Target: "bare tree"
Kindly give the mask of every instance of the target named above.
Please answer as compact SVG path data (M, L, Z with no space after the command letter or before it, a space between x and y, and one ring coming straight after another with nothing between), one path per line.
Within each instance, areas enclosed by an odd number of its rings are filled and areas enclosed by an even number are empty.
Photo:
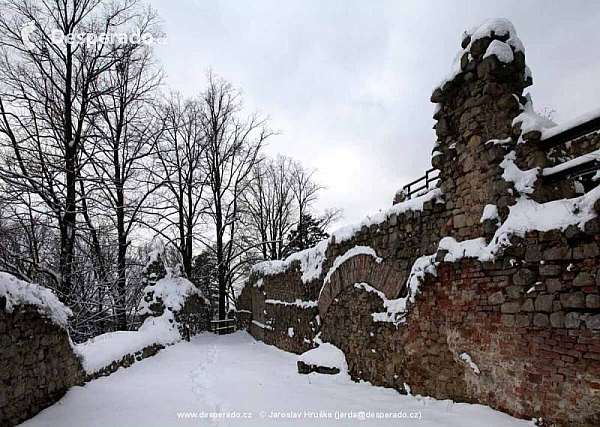
M299 229L303 229L303 219L312 205L318 198L318 192L325 188L313 180L313 177L317 170L306 170L300 163L296 163L291 176L292 182L292 186L298 209L298 220L297 224Z
M131 234L139 224L150 197L162 184L162 180L151 173L152 159L159 138L163 131L161 122L154 119L151 109L162 78L161 70L155 64L149 47L137 44L134 49L123 52L114 66L93 84L94 90L106 93L94 100L94 106L99 113L92 125L95 132L91 151L83 149L89 167L84 169L85 184L81 186L84 218L91 233L93 251L101 256L94 224L87 212L87 200L91 198L96 200L97 215L106 216L113 224L116 231L117 249L116 282L113 287L115 294L118 329L126 329L127 324L126 283L127 255ZM138 26L142 32L152 31L155 16L150 12Z
M284 254L285 238L294 226L297 220L295 215L296 209L294 194L292 184L292 174L296 166L291 158L279 155L274 159L265 159L256 165L253 169L252 179L247 191L244 195L244 208L248 217L246 229L248 236L248 241L260 248L262 260L274 260L281 259Z
M250 248L246 247L240 237L239 227L243 219L241 202L242 196L248 189L251 182L252 171L259 159L259 152L272 133L266 126L266 120L255 115L247 119L240 118L241 105L240 94L226 81L208 74L208 87L202 95L201 113L203 132L206 139L206 148L204 152L204 165L208 187L206 216L212 228L211 233L214 238L214 244L206 244L207 249L214 250L217 263L217 276L219 288L219 320L226 317L227 299L239 268L244 265L242 257Z
M204 192L206 188L206 177L203 165L203 157L206 147L204 130L201 123L201 108L199 100L195 99L184 100L179 93L172 93L159 109L158 113L161 118L164 131L156 151L156 172L166 181L159 198L154 223L148 223L151 228L178 249L186 276L191 277L193 265L193 249L198 246L199 227L202 223L202 216L205 206Z
M248 242L260 248L260 259L267 260L283 259L292 252L310 247L319 236L327 237L326 228L341 216L341 209L327 209L321 216L315 212L314 205L324 187L313 180L315 171L309 171L298 162L290 158L280 155L273 159L266 158L254 168L252 182L244 196L245 213L247 217L245 230Z
M51 30L58 30L65 34L76 33L109 33L125 27L137 16L137 2L133 0L120 0L106 4L98 0L72 0L57 2L33 2L26 0L3 0L0 4L0 98L0 129L2 150L6 157L0 173L3 180L10 185L32 195L35 204L42 203L45 207L43 213L51 216L58 229L60 240L59 267L55 274L59 279L56 289L60 298L69 302L73 286L74 256L78 207L78 182L81 176L81 151L91 137L90 127L99 113L94 107L95 103L109 88L100 89L95 84L132 46L128 44L96 43L92 44L52 43ZM35 30L26 32L30 43L23 43L20 30L26 25Z
M2 191L0 206L0 269L8 271L25 280L39 283L52 287L57 287L59 279L52 267L55 263L54 248L56 237L54 230L47 217L37 212L29 194L16 191L6 186Z

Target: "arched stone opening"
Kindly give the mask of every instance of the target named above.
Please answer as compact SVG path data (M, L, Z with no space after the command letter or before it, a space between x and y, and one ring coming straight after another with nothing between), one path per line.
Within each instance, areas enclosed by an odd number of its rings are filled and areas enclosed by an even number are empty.
M344 262L330 275L324 284L319 297L318 306L321 319L325 319L328 310L331 304L338 295L344 290L355 285L357 283L366 283L385 294L388 299L393 299L406 295L406 284L402 276L399 272L392 268L384 261L376 258L369 254L357 254Z

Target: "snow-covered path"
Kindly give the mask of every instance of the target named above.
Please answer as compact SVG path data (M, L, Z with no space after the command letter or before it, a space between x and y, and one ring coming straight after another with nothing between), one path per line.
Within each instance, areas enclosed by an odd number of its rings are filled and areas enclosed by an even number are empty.
M82 387L73 387L62 400L21 425L23 427L116 427L139 426L152 427L213 425L217 426L308 425L339 426L356 425L399 426L397 425L474 427L487 426L524 426L532 424L479 405L459 404L431 399L400 395L394 390L374 387L367 383L355 383L342 375L330 376L316 374L301 375L296 372L296 356L255 341L244 331L219 337L205 332L188 343L183 342L165 349L156 356L137 363L127 369L122 369L110 376L93 381ZM420 414L420 420L381 419L365 421L342 419L307 419L310 415L318 417L320 410L335 416L336 412L413 413ZM213 419L187 418L213 412L230 413L236 411L242 418L246 412L251 415L251 419ZM299 419L269 418L272 412L287 413L295 412Z

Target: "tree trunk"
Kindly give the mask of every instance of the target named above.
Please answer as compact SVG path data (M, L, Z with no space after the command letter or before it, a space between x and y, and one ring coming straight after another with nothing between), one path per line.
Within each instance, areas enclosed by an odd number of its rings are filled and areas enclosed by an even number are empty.
M127 241L127 236L125 230L124 205L124 197L122 187L117 187L117 198L118 202L117 211L118 252L117 269L118 276L117 283L117 320L118 330L127 330L126 297L126 263Z
M71 46L67 43L66 52L66 73L64 99L64 150L66 192L65 203L65 211L59 219L61 236L60 273L61 271L61 288L59 292L64 302L70 302L72 286L73 254L75 237L76 217L76 208L77 148L76 143L73 139L72 102L72 55Z

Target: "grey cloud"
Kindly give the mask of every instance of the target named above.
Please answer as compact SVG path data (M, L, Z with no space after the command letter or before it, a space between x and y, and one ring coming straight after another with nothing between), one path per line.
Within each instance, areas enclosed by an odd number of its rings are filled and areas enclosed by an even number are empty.
M251 110L258 109L271 117L273 126L283 133L271 141L268 152L294 156L310 167L318 167L318 178L330 187L322 196L321 207L338 206L345 209L345 222L353 222L390 204L395 190L423 173L430 165L430 154L435 137L432 127L433 106L429 101L431 90L447 72L459 46L462 32L489 17L499 16L511 19L526 47L528 63L533 71L534 87L530 88L536 107L556 109L556 120L563 121L597 107L600 96L600 49L596 32L600 16L600 3L584 1L557 2L531 1L422 1L418 2L348 1L188 1L156 0L151 2L163 18L169 45L157 49L168 75L168 84L189 96L203 89L205 71L210 68L243 89L246 106Z

